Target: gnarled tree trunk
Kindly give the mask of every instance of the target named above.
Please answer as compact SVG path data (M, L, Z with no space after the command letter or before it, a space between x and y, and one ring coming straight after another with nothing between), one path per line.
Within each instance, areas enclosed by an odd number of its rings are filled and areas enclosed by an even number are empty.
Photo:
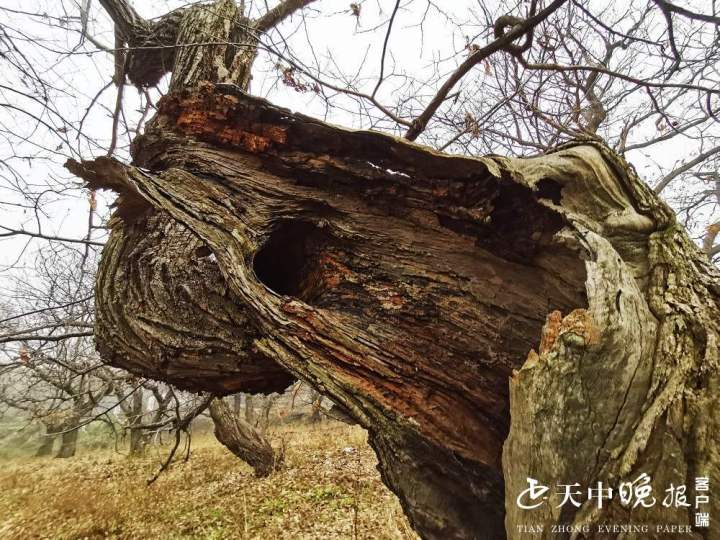
M414 527L426 538L515 538L519 523L600 522L619 517L653 524L660 514L608 504L598 511L587 505L572 513L554 511L549 503L535 513L519 513L515 502L530 476L544 482L615 483L649 470L664 485L709 475L711 484L718 482L716 419L709 413L717 403L720 276L676 222L672 213L617 156L596 141L579 141L533 159L451 157L383 134L340 129L248 96L217 73L189 82L184 67L180 54L170 93L161 101L156 119L134 143L132 167L106 158L67 165L93 188L110 188L121 194L97 278L96 331L99 351L113 364L190 389L224 393L283 390L296 376L329 397L368 430L384 481L397 493ZM691 513L677 511L676 523L688 523Z
M499 537L504 529L501 447L510 429L508 376L527 363L512 379L514 420L505 459L509 499L528 475L558 478L544 452L561 452L576 460L579 440L597 455L595 468L584 473L581 480L618 479L641 470L651 437L671 419L671 405L685 410L676 420L687 432L670 468L686 463L687 474L718 472L703 447L716 435L706 429L717 362L718 274L676 223L671 212L608 150L593 142L572 144L546 156L525 160L448 157L377 133L343 131L251 98L229 86L207 85L166 97L155 124L138 143L136 159L145 171L103 159L73 167L96 187L113 185L136 210L116 220L99 275L98 334L109 336L122 305L110 300L124 283L116 273L126 269L121 246L144 231L161 211L202 238L228 285L227 297L247 322L247 350L274 359L337 402L369 430L385 481L398 492L414 524L426 537ZM196 377L174 378L174 382L196 389L214 386L213 378L202 379L210 358L196 364ZM167 359L150 360L144 371L173 366ZM123 351L117 337L100 342L100 347ZM617 462L614 474L604 468L609 455ZM538 355L536 350L547 314L549 319ZM547 415L552 430L539 424L538 414ZM544 442L554 432L561 439L552 445ZM590 381L612 381L593 390Z
M265 477L281 466L284 457L282 453L274 450L262 432L242 420L238 415L234 414L231 407L220 398L216 398L210 404L209 410L215 426L215 437L234 454L253 467L256 476Z

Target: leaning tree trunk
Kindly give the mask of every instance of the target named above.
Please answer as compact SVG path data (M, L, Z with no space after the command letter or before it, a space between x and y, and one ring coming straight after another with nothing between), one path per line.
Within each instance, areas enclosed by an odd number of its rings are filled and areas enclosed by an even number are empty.
M596 142L574 143L543 157L524 160L446 156L378 133L345 131L248 97L229 85L205 85L166 96L154 125L136 143L136 168L105 159L69 165L94 187L110 187L122 193L98 277L97 320L100 351L116 363L194 389L217 388L211 348L238 348L237 371L249 357L256 375L264 364L259 358L274 359L348 410L370 433L384 480L397 492L415 527L427 538L501 537L504 529L502 446L507 436L504 474L507 485L509 534L519 518L513 501L527 477L573 482L620 481L650 468L661 482L717 475L713 407L718 364L718 274L674 220L673 215L618 157ZM228 288L215 313L246 324L232 327L237 340L223 344L226 334L207 337L207 355L191 365L179 351L152 356L126 354L142 344L132 333L143 298L167 317L150 282L126 276L142 272L133 249L161 217L175 219L204 242L203 264L216 264ZM622 510L608 504L603 512L543 516L542 520L601 520ZM277 374L275 361L268 361L267 384ZM626 511L634 519L657 519L656 515ZM184 301L191 306L193 282Z
M134 142L132 167L107 158L67 165L93 188L111 188L120 194L96 282L96 339L101 354L110 363L190 389L226 393L282 390L297 376L328 397L368 429L383 479L398 495L415 529L425 538L513 538L524 523L549 525L553 523L658 522L688 523L692 512L658 506L641 510L613 503L556 509L552 499L536 510L519 513L516 502L530 477L539 481L613 485L649 472L658 490L677 483L692 485L695 477L708 476L712 485L720 481L717 448L720 430L712 410L717 407L720 276L675 220L672 212L640 181L624 161L596 141L578 141L534 159L474 158L445 155L386 135L340 129L248 96L223 76L233 67L231 51L184 47L176 55L171 91L161 100L157 117ZM199 78L187 77L188 66L216 66L218 71ZM196 28L202 19L188 11L179 25L180 31ZM188 63L187 55L216 54ZM717 515L717 498L711 498L710 512Z
M215 425L215 437L234 454L247 463L253 468L256 476L261 477L267 476L281 466L284 457L281 452L276 452L262 433L257 429L242 420L238 415L234 414L231 407L220 398L215 398L210 404L209 410Z

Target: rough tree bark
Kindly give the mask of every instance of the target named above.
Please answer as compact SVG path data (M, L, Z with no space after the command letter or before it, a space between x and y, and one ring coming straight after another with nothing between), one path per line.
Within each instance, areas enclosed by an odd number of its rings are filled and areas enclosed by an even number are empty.
M137 338L151 347L151 355L177 355L176 361L167 364L171 370L195 365L209 355L213 360L208 375L216 381L211 390L225 394L231 389L264 392L282 389L293 381L292 376L272 360L246 351L238 342L247 340L235 329L247 327L242 315L228 305L226 310L220 307L226 294L224 282L215 263L203 260L211 254L197 236L174 220L160 214L153 223L154 232L145 238L137 238L143 245L125 244L134 250L129 257L138 263L124 274L124 278L142 283L119 290L124 311L138 310L137 314L127 319ZM257 53L258 34L313 0L294 0L286 4L286 9L271 10L258 21L249 20L232 0L220 0L175 11L153 22L143 20L125 0L102 0L102 4L114 20L120 43L127 43L131 52L118 54L116 80L123 81L125 75L137 86L155 85L165 73L172 70L171 89L193 86L199 81L232 81L245 89L250 84L252 63ZM226 435L220 441L241 458L254 448L272 448L259 433L244 442L241 437L251 432L237 428L240 418L235 419L229 414L213 414L216 433ZM142 452L145 442L143 433L131 428L131 453ZM153 300L149 303L140 288L152 287ZM129 360L143 354L140 349L134 348ZM268 457L263 454L255 458L260 463ZM247 405L252 411L252 398L248 395ZM182 43L184 47L172 48L176 43ZM175 374L164 377L171 382ZM165 312L172 305L173 313ZM106 350L105 357L114 354Z
M253 468L256 476L261 477L267 476L281 466L284 457L282 452L276 452L262 433L251 425L243 421L238 415L234 414L230 406L221 399L216 397L210 404L209 410L215 425L215 437L234 454L247 463Z
M578 141L533 159L473 158L446 155L378 133L343 130L250 97L221 77L220 68L198 84L173 84L146 132L135 140L131 167L106 158L67 165L91 187L113 189L120 194L96 282L97 346L107 362L190 389L225 393L282 390L297 376L334 401L369 431L384 482L397 493L415 529L425 538L500 538L517 536L515 527L531 517L517 511L515 500L529 476L546 482L615 483L648 470L663 486L670 482L691 484L696 475L718 482L718 420L710 413L717 404L720 276L662 203L620 158L596 141ZM660 506L640 512L611 503L594 512L588 504L572 514L555 512L548 504L532 515L533 523L596 522L625 518L648 523L667 521L668 509ZM673 513L674 523L689 523L690 511Z

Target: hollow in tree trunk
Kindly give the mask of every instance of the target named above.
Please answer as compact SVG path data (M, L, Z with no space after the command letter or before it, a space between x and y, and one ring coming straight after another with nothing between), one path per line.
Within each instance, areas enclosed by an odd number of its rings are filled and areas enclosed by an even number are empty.
M476 158L444 155L384 134L340 129L248 96L228 73L236 72L238 55L222 47L181 48L173 57L133 65L175 65L170 91L161 101L156 118L134 142L132 167L105 158L67 165L93 188L110 188L121 194L96 281L96 339L105 361L191 389L223 393L280 391L298 377L335 402L368 430L384 482L396 492L415 529L425 538L514 538L526 518L545 525L544 539L553 523L656 522L690 523L691 511L626 507L614 500L600 508L588 502L558 511L550 501L531 514L518 511L517 500L529 481L613 485L651 473L656 491L707 476L711 486L720 483L718 460L718 337L720 333L720 276L663 204L622 159L597 141L577 141L532 159ZM199 39L202 24L227 41L236 28L190 10L172 15L185 40ZM133 54L168 54L167 49L147 49ZM710 498L709 513L718 515L718 498ZM235 4L217 1L217 13ZM248 22L235 12L224 20ZM210 70L192 77L193 66Z

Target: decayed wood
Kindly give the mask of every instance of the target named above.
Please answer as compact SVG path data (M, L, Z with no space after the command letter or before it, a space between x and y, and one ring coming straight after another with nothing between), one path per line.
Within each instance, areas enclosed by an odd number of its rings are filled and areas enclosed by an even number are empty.
M558 153L543 158L546 167L573 171L572 182L563 186L563 206L569 208L590 255L586 260L588 311L548 317L539 351L531 351L522 369L514 375L510 383L511 427L502 458L506 484L507 531L511 538L520 537L519 524L531 522L545 527L543 533L523 534L523 538L552 538L552 524L586 525L596 538L599 523L650 523L648 538L664 537L653 528L658 524L694 525L694 513L686 508L661 505L671 486L687 485L688 500L692 502L696 477L709 477L711 486L720 481L720 462L714 449L720 441L717 416L720 319L720 275L676 221L670 210L618 159L611 173L595 168L589 177L574 161L564 162ZM598 481L615 489L615 497L598 508L598 501L585 501L579 510L572 505L561 506L556 492L535 512L522 511L516 499L528 485L528 476L553 486L558 482L597 488ZM657 503L649 509L621 503L616 490L621 482L635 481L643 472L651 476ZM697 530L697 537L718 538L718 529ZM518 172L526 178L540 177L519 162ZM706 511L717 512L719 503L712 499ZM625 205L608 212L608 203Z
M588 261L589 310L581 317L549 318L544 333L553 337L539 354L532 350L523 367L510 382L511 428L502 458L506 483L507 530L511 538L553 538L552 524L564 524L597 532L599 523L650 524L648 538L666 537L655 528L663 523L693 527L695 511L718 513L717 500L696 509L661 504L671 487L686 486L688 503L694 503L696 477L708 477L711 486L720 481L720 460L716 451L720 437L718 379L719 294L718 274L674 221L647 236L646 273L636 274L637 268L620 258L612 242L591 231L585 237L594 250L594 258ZM598 501L581 497L582 507L564 504L554 487L558 482L596 488L599 481L613 489L615 497L598 508ZM651 477L655 504L648 508L621 503L617 490L620 483L633 482L643 473ZM532 512L518 508L517 498L528 486L528 476L554 488L547 502ZM522 535L518 525L530 523L546 527L543 532ZM720 538L717 528L696 530L695 538Z
M227 392L280 388L297 376L333 400L369 431L383 478L398 495L415 528L426 538L502 538L529 516L518 512L514 501L529 475L548 482L617 481L651 468L662 481L706 474L717 482L716 433L710 412L717 383L719 275L676 223L672 213L613 153L595 141L576 142L541 157L523 160L448 156L381 134L340 129L243 94L248 80L224 60L183 70L181 55L170 93L160 103L158 115L133 145L133 167L105 159L68 165L94 188L110 188L121 194L98 275L96 330L99 350L110 363L194 389ZM658 517L609 505L597 514L587 506L572 514L551 511L549 505L531 518L536 522L595 521L620 516L647 522ZM218 21L195 16L185 22L193 40Z
M556 320L557 330L547 329L541 360L569 342L561 357L577 362L577 350L591 350L595 377L617 375L619 384L608 399L608 417L619 418L618 444L628 444L634 416L617 407L643 408L649 389L643 372L625 366L658 361L655 349L657 317L649 306L675 258L656 259L668 240L707 277L694 283L706 293L695 309L717 310L716 274L675 223L671 213L616 157L595 143L570 145L548 156L526 160L453 158L376 133L344 131L246 96L231 86L205 86L168 95L154 124L136 144L136 167L120 168L103 161L73 166L96 187L113 186L128 200L144 200L146 209L114 221L112 238L101 265L100 285L122 291L125 281L112 278L124 262L114 241L156 212L166 213L200 238L212 254L249 336L238 350L275 360L334 399L370 430L385 480L398 492L416 527L427 537L471 537L481 530L491 538L502 532L501 446L509 430L507 379L539 341L546 315L556 309L573 317ZM518 411L517 432L508 442L506 464L509 498L531 470L518 442L532 446L532 432ZM545 408L554 405L557 433L566 433L574 415L562 406L563 378L556 374L554 386L546 379L533 391L547 390ZM206 389L202 362L186 365L188 385ZM705 329L708 359L696 359L705 370L713 369L714 322ZM100 316L99 332L109 350L123 351L121 336L110 336ZM656 392L673 371L654 372ZM513 395L529 370L528 365L514 378ZM612 308L623 315L614 323L605 318ZM150 373L154 362L149 356L139 369ZM98 312L114 310L99 297ZM583 418L577 429L595 425ZM535 464L545 455L537 449Z

